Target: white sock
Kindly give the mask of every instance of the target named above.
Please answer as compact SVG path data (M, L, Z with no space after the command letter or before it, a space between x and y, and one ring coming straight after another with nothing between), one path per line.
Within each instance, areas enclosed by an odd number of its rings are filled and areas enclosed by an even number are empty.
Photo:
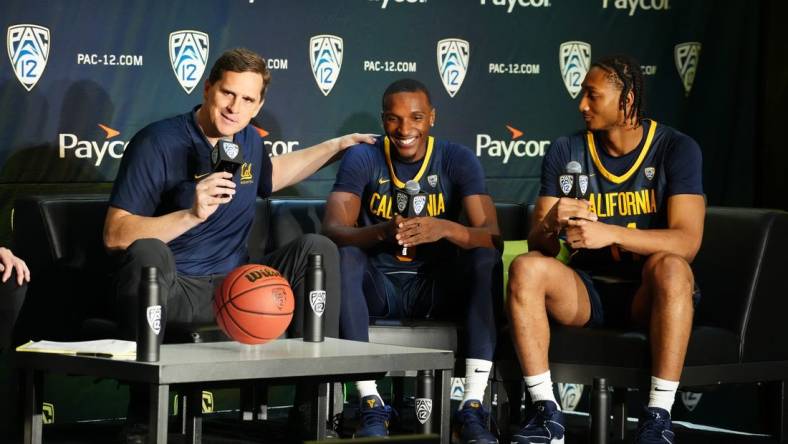
M652 376L649 397L648 407L657 407L665 410L670 413L674 402L676 393L679 385L679 381L671 381Z
M468 400L475 400L482 401L488 381L492 363L491 361L479 359L465 359L466 366L464 392L464 396L459 408L461 409Z
M382 398L378 392L376 382L373 380L368 380L364 381L356 381L356 387L359 394L359 400L367 396L374 395L381 399L381 403L383 404Z
M560 411L561 407L555 398L550 371L546 372L541 374L530 376L524 376L524 380L529 394L533 402L542 401L553 401Z

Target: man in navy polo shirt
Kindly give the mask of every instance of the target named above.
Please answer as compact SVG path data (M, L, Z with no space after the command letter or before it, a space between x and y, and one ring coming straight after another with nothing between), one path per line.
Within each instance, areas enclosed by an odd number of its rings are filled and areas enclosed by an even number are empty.
M360 142L373 142L372 137L355 134L329 140L315 146L272 158L267 155L262 139L249 123L262 107L270 76L264 58L246 49L234 49L226 52L216 61L205 84L203 104L184 114L153 123L137 133L127 146L112 192L104 229L104 242L108 250L123 252L123 261L116 272L117 290L115 307L125 337L135 338L138 291L141 267L149 264L158 268L165 322L202 323L214 321L212 303L214 291L227 273L248 261L246 242L253 223L256 199L297 183L311 175L344 149ZM324 312L326 336L338 336L340 291L337 249L331 241L321 235L307 235L263 258L262 262L279 270L291 283L296 300L294 319L288 332L298 337L302 330L303 278L309 252L322 253L326 270L327 304ZM244 162L235 175L227 172L214 172L211 167L211 150L220 139L230 139L239 147Z

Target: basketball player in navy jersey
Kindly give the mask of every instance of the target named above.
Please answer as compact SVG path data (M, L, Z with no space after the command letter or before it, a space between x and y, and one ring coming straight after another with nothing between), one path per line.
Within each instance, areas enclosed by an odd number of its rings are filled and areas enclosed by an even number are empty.
M368 318L429 318L452 317L464 320L467 346L465 395L460 409L455 416L455 439L461 442L496 443L497 439L486 428L487 412L480 405L491 367L496 335L493 312L492 287L499 284L493 275L501 253L495 248L499 235L495 208L485 186L483 170L474 153L466 147L430 137L436 116L427 87L414 79L401 79L388 86L382 98L382 121L385 134L372 144L362 144L348 151L343 159L328 203L323 225L325 234L340 246L342 298L340 309L340 335L347 339L368 341ZM357 386L361 400L361 424L355 436L386 436L392 412L390 406L384 405L374 381L358 381ZM402 218L392 209L392 187L403 188L408 180L416 180L427 197L427 216ZM463 209L468 216L469 226L457 222Z
M651 348L652 374L648 405L640 417L636 443L673 443L670 412L681 375L697 297L690 265L701 244L705 209L701 180L701 152L695 140L654 120L643 118L643 79L639 64L627 56L613 56L595 62L584 79L579 108L588 130L553 142L543 162L540 194L536 203L535 222L528 239L530 252L515 258L510 269L508 308L513 328L512 333L527 387L536 408L522 429L512 439L519 443L564 443L563 417L554 397L548 363L550 329L548 320L568 326L634 325L648 330ZM590 196L588 201L561 197L557 178L570 160L579 162L589 177ZM561 237L574 252L567 266L555 259Z

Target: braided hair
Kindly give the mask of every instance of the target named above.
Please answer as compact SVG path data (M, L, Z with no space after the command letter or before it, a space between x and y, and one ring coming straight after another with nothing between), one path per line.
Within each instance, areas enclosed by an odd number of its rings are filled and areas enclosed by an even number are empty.
M592 68L597 67L607 72L609 80L621 88L619 100L619 109L625 111L625 120L630 121L635 120L636 126L644 116L644 84L642 71L639 63L631 57L624 55L606 56L592 64ZM631 90L634 95L634 99L630 111L626 112L626 105L627 97Z

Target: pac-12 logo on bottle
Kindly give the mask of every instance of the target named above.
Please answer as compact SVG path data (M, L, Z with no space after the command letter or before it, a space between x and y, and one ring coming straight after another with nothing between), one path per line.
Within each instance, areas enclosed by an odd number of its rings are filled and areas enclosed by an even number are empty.
M178 81L187 94L190 94L199 83L205 69L207 63L209 52L209 35L203 32L192 30L181 30L170 33L169 38L169 54L172 68Z
M330 93L337 81L341 69L343 57L343 39L339 36L327 35L317 35L310 38L309 49L310 62L313 75L318 86L322 93L326 96Z
M470 46L468 41L455 38L441 39L437 44L437 62L439 74L442 82L446 90L450 97L454 97L461 87L467 72L469 61Z
M591 55L591 45L585 42L579 41L568 41L561 44L559 48L559 61L561 74L566 88L570 95L574 100L581 91L581 85L590 67Z
M30 92L40 79L46 67L51 41L49 28L33 24L17 24L9 27L7 31L7 46L9 58L15 75L25 89Z
M323 290L314 290L309 292L309 299L310 305L313 311L317 316L322 316L323 312L324 313L326 301L326 292Z
M152 331L157 335L161 332L161 325L162 305L156 305L147 307L146 312L146 316L148 324Z

